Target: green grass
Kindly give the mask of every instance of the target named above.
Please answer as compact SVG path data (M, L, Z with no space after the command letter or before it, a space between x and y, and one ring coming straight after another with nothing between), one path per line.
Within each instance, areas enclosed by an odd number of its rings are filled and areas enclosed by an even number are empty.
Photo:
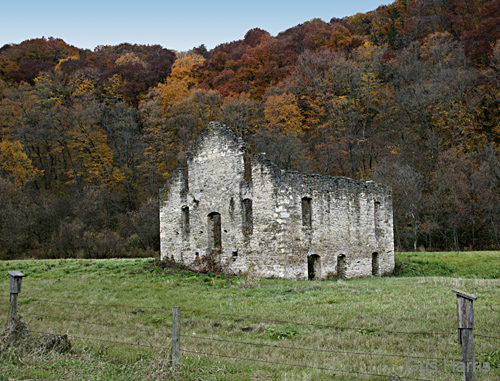
M370 379L368 376L195 354L190 352L215 353L219 355L349 371L406 376L435 380L452 380L460 378L456 373L433 374L422 372L410 373L406 371L405 358L353 355L278 348L283 347L300 347L341 351L437 357L460 359L461 352L456 340L456 296L450 290L458 289L475 294L475 333L500 337L500 280L497 274L500 253L399 253L395 259L400 263L398 276L326 282L253 279L194 274L188 271L161 270L149 259L0 261L0 320L7 322L9 269L25 273L18 309L32 332L69 333L74 348L66 354L36 352L21 356L6 351L0 354L0 379L123 380L142 380L173 379L176 371L179 380L347 380ZM180 306L182 317L181 348L191 351L182 353L182 367L177 371L170 368L168 360L169 355L172 306ZM500 366L498 350L500 340L475 337L477 358ZM205 337L263 344L254 346L201 339ZM500 370L494 367L489 374L481 374L480 379L493 380L500 378ZM384 331L409 332L441 332L445 335L392 334ZM115 344L110 341L154 346L159 348ZM438 361L438 369L443 370L443 361ZM335 327L315 326L310 323Z
M420 253L411 252L405 253L396 253L395 257L396 263L396 276L438 276L468 278L495 279L500 279L500 256L499 252L493 252L442 252Z

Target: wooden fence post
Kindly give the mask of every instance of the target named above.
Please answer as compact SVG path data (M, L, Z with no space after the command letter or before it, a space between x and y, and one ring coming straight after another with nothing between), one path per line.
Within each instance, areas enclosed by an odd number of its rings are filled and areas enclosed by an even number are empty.
M459 342L462 346L462 359L464 366L464 381L477 381L476 367L475 362L474 346L473 329L474 325L473 302L478 297L456 290L452 290L457 296L458 335Z
M172 366L180 366L180 307L173 307L173 314L172 337L171 360Z
M10 279L9 289L10 297L10 305L9 324L9 328L12 330L14 327L17 316L18 306L18 295L21 291L22 279L25 275L18 271L9 271Z

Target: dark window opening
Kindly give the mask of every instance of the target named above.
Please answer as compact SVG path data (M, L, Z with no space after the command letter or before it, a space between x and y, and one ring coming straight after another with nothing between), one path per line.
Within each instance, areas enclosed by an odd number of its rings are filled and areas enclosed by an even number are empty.
M188 208L187 206L182 208L182 231L183 235L188 235L190 231L189 220L189 206Z
M249 182L252 181L251 162L251 160L249 154L245 152L244 155L244 181L245 181Z
M311 280L321 280L321 265L320 256L316 254L312 254L307 257L308 263L308 279Z
M372 275L375 276L379 275L379 254L376 252L375 251L372 255Z
M197 252L195 252L195 257L194 262L197 263L201 263L200 256L199 258L199 253Z
M342 254L337 257L337 278L340 279L345 279L345 273L346 261L345 256L346 255Z
M235 218L234 217L234 211L235 205L233 197L230 198L229 207L229 214L231 219Z
M245 234L252 234L253 232L253 219L252 200L250 199L244 199L242 202L242 214L243 230Z
M189 169L187 161L187 156L182 162L183 175L183 179L185 191L189 189L189 179L188 181L189 175Z
M382 218L381 208L381 204L379 201L375 201L374 204L374 219L375 237L376 239L380 239L383 235L383 233L381 227L380 222Z
M302 222L303 226L311 227L312 223L312 199L307 197L303 197L305 198L302 198Z
M208 231L209 239L208 243L209 249L214 249L212 250L221 252L222 248L221 225L221 216L218 212L213 212L208 215Z
M237 259L238 255L238 251L234 250L232 252L232 260L235 261Z

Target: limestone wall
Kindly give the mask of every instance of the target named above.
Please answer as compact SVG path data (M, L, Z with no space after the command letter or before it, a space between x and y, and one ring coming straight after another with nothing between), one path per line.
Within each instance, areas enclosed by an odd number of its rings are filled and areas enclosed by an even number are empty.
M335 278L340 273L347 278L388 274L394 270L392 199L389 188L374 182L305 174L280 170L262 155L253 157L245 175L245 144L227 129L212 123L191 149L186 169L175 172L163 190L160 211L161 255L191 264L216 248L219 241L214 235L214 221L220 219L220 242L219 259L234 271L248 273L255 276L308 279L308 256L314 259L314 274L317 279ZM338 267L338 257L344 255L343 266Z

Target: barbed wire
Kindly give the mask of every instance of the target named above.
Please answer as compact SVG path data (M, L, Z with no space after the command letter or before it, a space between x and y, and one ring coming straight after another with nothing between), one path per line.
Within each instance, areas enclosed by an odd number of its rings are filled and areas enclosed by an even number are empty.
M183 349L181 347L180 351L188 353L199 354L207 356L213 356L234 359L246 361L257 362L272 364L312 369L344 373L372 376L388 378L386 377L392 377L393 375L378 374L374 373L354 371L343 370L331 368L321 367L317 367L306 365L299 364L283 363L275 361L247 358L211 353L200 352L196 351ZM425 381L432 381L427 379L414 378L410 377L403 377L397 376L400 378L412 380Z
M170 307L162 306L158 307L152 306L136 306L130 305L112 304L90 303L71 302L67 301L57 301L45 299L33 298L28 296L24 296L19 299L28 299L32 301L39 301L43 302L56 304L75 305L94 307L98 306L102 307L123 308L142 309L140 308L151 309L165 310Z
M344 351L331 350L311 348L302 347L282 346L271 344L248 342L223 339L199 336L181 335L181 337L192 339L231 343L236 344L275 348L282 349L303 350L307 351L329 353L346 354L370 356L388 357L407 358L413 358L433 360L460 361L455 359L436 357L418 356L414 356L395 354L388 354L364 352ZM23 313L26 315L40 317L46 319L50 319L68 321L87 324L120 329L145 332L152 334L162 334L167 336L171 336L171 333L164 331L155 331L138 328L133 328L102 323L92 322L80 319L75 319L31 313Z
M85 340L103 342L118 344L133 346L144 347L152 348L157 349L166 349L163 347L143 344L137 343L126 342L94 338L84 337L77 335L72 334L68 334L69 338L76 338L81 340ZM38 333L44 335L51 335L54 333L41 332L43 331L30 330L30 332Z
M393 354L372 353L368 352L364 352L342 351L322 349L310 348L302 347L282 346L270 344L238 341L228 340L224 339L210 338L198 336L182 335L179 336L194 339L222 342L255 346L275 348L282 349L303 350L307 351L329 353L343 354L362 355L368 356L391 357L405 358L418 359L439 360L454 361L462 361L458 359L436 357L416 356Z
M68 321L81 323L100 326L116 328L127 330L138 331L150 333L159 333L167 335L172 335L165 331L155 331L138 328L134 328L108 324L92 322L84 320L78 319L73 319L48 315L43 315L34 313L24 312L20 315L37 316L43 318Z
M393 334L441 336L453 335L457 332L434 332L412 331L402 331L384 330L372 327L345 327L327 324L308 323L287 321L283 320L249 316L225 313L216 313L216 315L222 316L226 316L239 319L246 320L260 321L283 324L308 326L333 329L341 331L356 331L360 332L365 331L370 331L370 333L386 333ZM93 307L97 306L117 308L145 309L168 310L170 307L162 306L158 307L150 306L136 306L115 304L84 303L61 301L56 301L45 299L41 299L24 296L22 299L28 299L33 301L37 301L58 304L69 304ZM211 311L204 311L181 308L181 312L186 313L193 313L204 316L215 313ZM497 337L475 334L477 336L496 339L500 339L499 337Z
M77 335L70 334L70 338L77 338L81 340L97 341L124 345L135 346L142 347L146 347L156 349L165 349L165 347L156 346L137 343L124 342L111 340L92 338L84 337Z
M485 338L489 338L493 339L500 340L500 337L490 336L479 334L474 333L474 336Z
M238 318L244 320L246 319L249 320L271 322L276 323L292 325L297 325L318 327L325 328L332 328L337 330L341 330L364 331L364 330L373 331L372 333L379 333L377 332L386 333L396 334L419 335L453 335L457 332L421 332L423 331L415 332L401 331L381 330L377 328L371 327L344 327L326 324L309 323L297 322L293 322L281 320L247 316L243 315L239 315L223 313L219 313L218 315L225 316L230 316L234 318ZM205 316L214 312L206 311L186 310L182 310L182 312L192 312L199 313Z

